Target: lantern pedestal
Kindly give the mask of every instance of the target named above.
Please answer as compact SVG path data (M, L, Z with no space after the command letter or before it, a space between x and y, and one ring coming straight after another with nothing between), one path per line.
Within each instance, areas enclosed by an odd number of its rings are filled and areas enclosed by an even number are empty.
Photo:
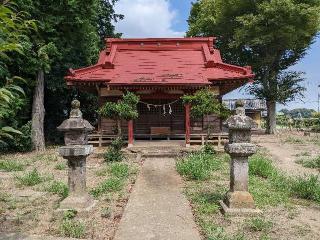
M78 211L89 210L95 205L95 202L90 195L86 192L86 159L93 151L93 145L71 145L59 148L59 155L68 160L68 178L69 196L60 203L60 209L74 209Z

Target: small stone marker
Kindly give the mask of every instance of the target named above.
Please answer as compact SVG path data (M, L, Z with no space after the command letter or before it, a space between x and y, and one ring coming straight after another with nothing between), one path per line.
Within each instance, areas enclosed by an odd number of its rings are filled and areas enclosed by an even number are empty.
M248 157L252 155L256 152L256 146L251 143L251 129L254 124L253 120L249 117L245 115L244 102L242 101L236 101L236 114L228 118L225 123L229 130L229 143L225 145L225 151L231 156L230 171L230 189L227 193L224 201L220 201L223 212L230 215L237 215L256 214L261 212L260 210L256 209L252 195L248 191Z
M72 108L69 119L65 120L57 129L65 133L64 136L65 146L59 148L59 155L68 160L68 184L70 193L69 196L60 203L60 210L74 209L80 212L90 210L95 204L95 202L86 191L86 159L93 151L93 146L88 144L88 133L92 131L94 128L88 121L83 119L80 109L80 102L77 100L73 100L71 104Z

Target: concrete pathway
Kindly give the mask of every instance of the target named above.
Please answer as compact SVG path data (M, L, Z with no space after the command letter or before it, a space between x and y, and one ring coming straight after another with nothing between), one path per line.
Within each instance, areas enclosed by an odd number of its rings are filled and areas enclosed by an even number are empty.
M130 197L114 239L117 240L200 240L201 238L196 226L189 203L183 194L183 186L182 181L175 169L175 161L171 158L150 158L145 161L136 183Z

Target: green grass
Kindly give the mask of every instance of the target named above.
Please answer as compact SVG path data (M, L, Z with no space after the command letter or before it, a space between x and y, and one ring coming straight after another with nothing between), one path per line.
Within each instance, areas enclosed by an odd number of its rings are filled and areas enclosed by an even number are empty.
M264 156L259 154L254 154L249 160L249 174L252 175L258 176L263 178L267 178L272 176L276 174L277 171L273 165L271 160Z
M63 199L67 197L69 193L69 189L67 185L65 183L58 181L53 181L46 189L46 191L53 193L58 195Z
M210 154L203 152L195 152L197 153L192 153L185 157L186 158L179 159L176 163L176 168L179 173L187 179L190 180L203 180L208 179L212 171L216 170L221 169L222 163L223 160L217 155Z
M246 224L247 228L251 231L256 232L262 232L262 231L266 232L272 228L273 224L271 221L268 221L262 218L258 217L254 218L252 218L247 221Z
M80 222L79 220L71 219L64 219L60 225L59 229L62 236L66 237L77 238L81 238L85 236L85 227L84 223Z
M123 163L114 163L112 164L111 164L109 169L108 170L111 175L117 178L127 178L129 175L129 166L127 164Z
M57 170L65 170L67 166L65 163L59 163L57 164L56 164L54 168Z
M32 171L25 174L21 176L16 176L16 181L17 181L19 185L26 186L33 186L38 184L46 180L45 179L45 178L41 176L37 169L33 169Z
M100 196L109 192L116 192L121 190L124 184L123 179L116 178L112 177L99 184L96 188L94 188L89 192L96 198Z
M296 161L296 163L300 164L304 167L308 168L312 168L316 169L320 168L320 156L316 156L318 157L310 158L301 158Z
M311 200L315 201L320 204L320 184L318 176L314 175L310 175L310 176L301 177L297 177L297 178L291 180L291 194L292 196L304 199Z
M286 143L299 144L303 144L304 142L302 139L290 136L288 137L283 141Z
M25 165L16 161L12 160L1 160L0 163L0 170L2 170L8 172L16 171L20 171L24 170Z

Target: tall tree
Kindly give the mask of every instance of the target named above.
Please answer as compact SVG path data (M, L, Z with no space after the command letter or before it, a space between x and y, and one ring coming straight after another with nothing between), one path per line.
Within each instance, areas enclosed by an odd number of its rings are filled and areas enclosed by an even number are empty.
M34 84L32 114L32 136L34 149L38 151L44 150L45 146L44 139L44 130L50 131L54 131L57 125L65 116L70 102L74 95L78 91L68 91L63 78L66 73L68 68L75 68L89 65L95 62L99 53L100 39L106 35L112 33L114 29L111 22L119 16L114 13L112 6L117 1L98 0L17 0L17 5L19 9L30 14L30 18L35 19L38 24L38 30L36 34L30 34L24 43L28 48L28 54L19 61L24 62L24 66L18 69L31 79L34 79ZM46 121L46 128L44 128L44 121ZM45 113L45 105L48 106Z
M188 36L209 36L213 35L217 37L217 45L222 51L223 58L230 63L244 65L251 65L256 75L256 81L248 88L249 92L256 95L257 97L266 99L268 112L267 133L274 133L276 124L275 116L276 108L276 103L285 103L303 95L304 88L301 84L303 80L302 73L285 71L291 66L297 63L305 54L310 45L314 40L319 30L320 16L320 0L259 0L255 1L249 0L198 0L192 7L189 19L189 27Z

